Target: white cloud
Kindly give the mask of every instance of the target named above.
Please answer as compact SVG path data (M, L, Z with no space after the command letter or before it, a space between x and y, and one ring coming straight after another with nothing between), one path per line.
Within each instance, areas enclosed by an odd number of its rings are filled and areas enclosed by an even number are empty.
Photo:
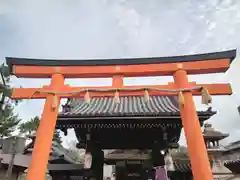
M240 1L220 0L210 1L211 0L196 1L150 1L147 3L143 0L118 0L114 1L104 0L93 1L89 0L73 0L69 1L63 0L34 0L36 1L26 0L17 1L9 0L0 1L0 56L2 59L6 56L31 57L38 58L53 58L70 59L126 57L159 56L164 56L217 51L225 49L240 47L240 43L238 39L238 33L240 29L240 18L239 13L240 5ZM218 129L233 134L228 140L235 140L240 139L238 129L240 125L240 118L235 107L240 104L240 86L238 82L238 68L240 64L237 58L228 73L208 76L191 77L190 79L200 82L219 82L223 80L232 83L234 94L232 97L215 97L212 106L220 112L210 120ZM35 115L40 115L41 113L44 101L32 100L23 104L17 109L23 119L27 119ZM41 86L49 81L42 81L15 79L13 82L15 86L23 85L25 87ZM153 79L144 81L140 79L126 80L126 83L163 83L172 80L168 78L162 79ZM92 81L70 80L71 84L79 85L85 83L96 84L104 84L105 80Z

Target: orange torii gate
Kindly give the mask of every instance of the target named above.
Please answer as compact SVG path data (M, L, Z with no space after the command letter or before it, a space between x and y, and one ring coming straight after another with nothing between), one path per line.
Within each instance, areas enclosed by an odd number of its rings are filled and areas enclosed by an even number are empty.
M59 106L61 98L67 98L93 96L97 97L102 96L137 96L145 94L154 95L179 95L181 103L181 116L188 147L194 178L196 180L212 180L213 178L207 153L193 99L193 95L204 95L207 101L211 101L208 92L212 95L230 95L232 91L229 84L198 84L188 82L187 74L200 74L224 72L229 68L230 64L235 57L236 50L213 53L172 57L123 59L103 60L45 60L14 58L6 58L10 69L11 73L21 78L51 78L51 84L40 88L13 88L12 99L26 99L33 98L35 99L46 98L44 109L40 126L37 132L37 136L28 173L27 180L44 180L48 161L51 144L57 119ZM123 77L163 76L173 75L175 82L166 85L144 86L123 86ZM113 77L113 85L109 87L71 87L63 83L65 78L99 78L102 77Z

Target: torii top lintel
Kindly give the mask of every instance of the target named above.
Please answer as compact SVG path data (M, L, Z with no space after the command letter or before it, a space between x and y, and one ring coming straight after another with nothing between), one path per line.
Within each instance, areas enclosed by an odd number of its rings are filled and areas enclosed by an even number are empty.
M6 60L8 65L10 69L10 72L18 77L29 78L50 78L52 74L59 73L63 74L65 78L78 78L101 77L111 77L115 75L122 75L126 77L141 76L153 76L172 75L177 69L179 64L181 64L182 68L186 70L188 74L203 74L210 73L225 72L229 67L232 61L236 55L236 50L231 50L229 51L225 51L212 53L180 56L166 57L136 58L109 59L87 60L63 60L33 59L21 58L7 57Z

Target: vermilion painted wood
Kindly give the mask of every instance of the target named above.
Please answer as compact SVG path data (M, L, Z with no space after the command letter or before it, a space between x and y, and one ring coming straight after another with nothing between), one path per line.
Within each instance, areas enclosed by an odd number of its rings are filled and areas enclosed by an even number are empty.
M202 133L202 132L198 116L193 98L192 92L183 92L184 100L185 101L184 105L180 106L180 112L183 126L187 144L188 149L188 153L189 153L194 180L213 180L212 170L211 169L208 156L207 151ZM174 80L176 84L179 88L185 88L189 87L189 84L187 75L186 71L179 69L181 70L177 70L174 74Z
M52 90L52 88L48 86L44 86L43 88L15 88L13 89L12 98L15 99L40 99L48 97L47 93L35 93L35 92L43 90ZM206 87L211 95L228 95L232 94L232 90L230 84L203 84L189 83L192 85L189 87L194 87L199 86ZM74 92L79 91L84 89L95 88L103 89L112 88L112 86L104 87L72 87L65 85L66 86L59 87L57 91L58 92ZM172 83L166 85L144 86L123 86L126 88L157 88L168 89L172 90L178 88ZM120 91L119 95L122 96L143 96L143 91ZM90 97L102 97L104 96L109 97L114 96L114 92L88 92L90 93ZM81 92L83 93L73 94L64 94L58 96L64 98L79 97L84 97L85 93L86 92ZM158 91L149 91L149 95L177 95L177 93L164 92ZM201 94L198 89L198 91L192 91L193 95L201 95Z
M120 75L116 76L113 76L112 81L112 87L116 88L120 88L124 87L124 80L123 82L124 78L124 77Z
M51 150L52 141L57 119L59 108L60 103L60 99L58 96L58 104L56 108L52 108L52 104L54 100L53 95L48 95L48 97L46 97L46 100L40 124L38 129L37 132L36 140L34 144L34 151L33 151L31 160L30 165L28 169L27 180L43 180L45 179L45 175L48 163L50 148ZM51 85L52 89L56 90L64 84L64 77L60 74L56 74L52 76Z
M180 64L184 70L189 74L201 74L214 73L225 72L229 68L230 64L229 59L221 59L217 61L215 60L210 60L194 62L173 63L157 64L152 64L130 65L92 66L35 66L13 65L13 72L17 77L30 78L49 78L55 73L59 73L63 74L65 78L91 78L110 77L118 75L121 75L125 77L144 76L161 76L172 75L177 69Z

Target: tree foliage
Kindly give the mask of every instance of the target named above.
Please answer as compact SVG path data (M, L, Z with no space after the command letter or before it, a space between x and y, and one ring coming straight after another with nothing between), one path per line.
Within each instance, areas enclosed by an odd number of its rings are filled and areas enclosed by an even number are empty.
M32 118L28 121L20 124L19 127L20 132L21 134L25 134L27 136L33 135L37 130L39 126L40 122L40 118L37 116L33 118ZM60 135L60 132L57 130L55 130L53 140L59 143L60 145L62 142Z
M9 84L10 84L10 74L8 66L5 66L3 63L0 67L1 79L2 82L0 84L0 91L4 96L9 98L11 96L11 92L12 92L11 88Z
M19 125L19 129L21 134L25 134L27 136L34 135L32 134L36 132L38 127L39 127L40 120L38 116L35 117L30 119L29 121L22 123Z
M0 135L2 139L5 136L10 136L16 129L16 128L20 121L20 119L17 114L14 113L14 107L17 104L10 100L11 92L12 91L10 85L10 74L7 66L1 65L3 66L0 66L1 81L0 84L0 92L1 96L0 101Z
M20 121L19 117L13 113L13 108L14 110L13 106L10 105L12 104L8 104L4 107L4 111L1 113L0 118L0 133L1 137L8 136L10 136L16 129L16 128Z

